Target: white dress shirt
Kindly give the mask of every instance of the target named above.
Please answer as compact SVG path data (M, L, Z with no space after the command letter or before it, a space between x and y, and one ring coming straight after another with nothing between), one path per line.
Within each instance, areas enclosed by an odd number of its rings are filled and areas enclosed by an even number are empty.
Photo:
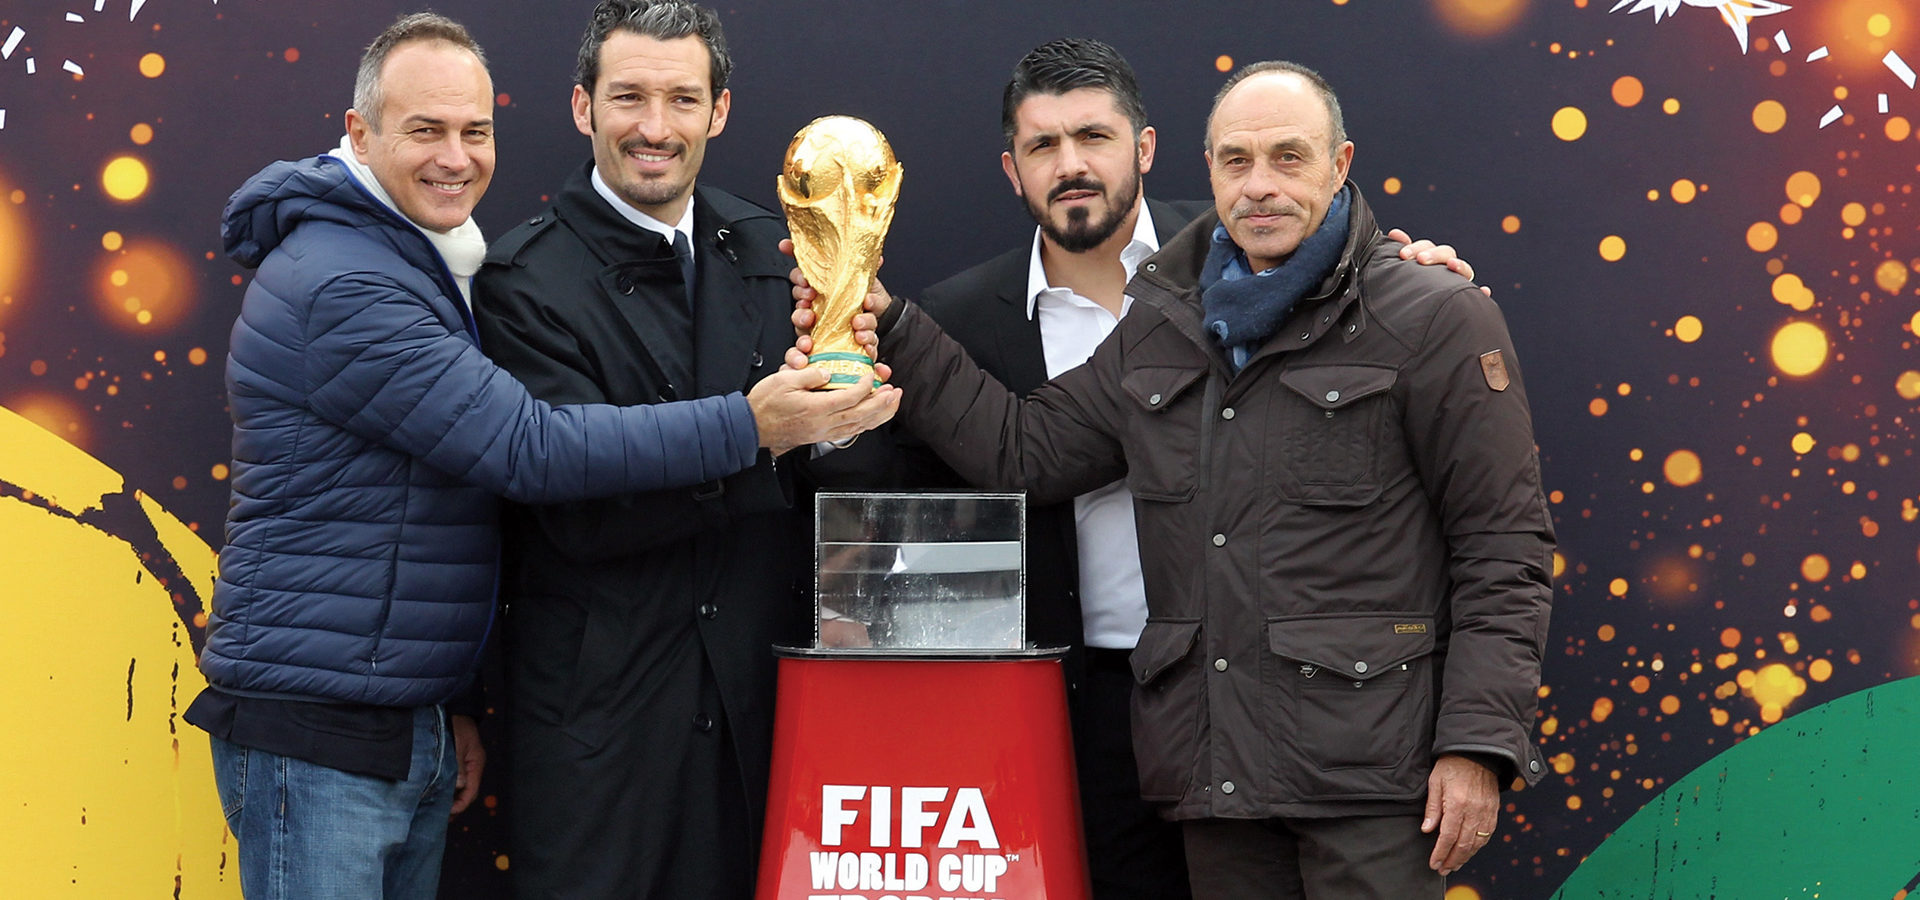
M695 198L689 193L688 203L678 223L673 224L665 223L636 208L614 192L601 176L596 166L590 176L592 186L617 212L634 224L660 235L672 247L675 231L685 235L689 247L697 259L697 243L692 240L693 209Z
M1074 499L1078 544L1079 588L1084 640L1088 646L1113 649L1131 649L1136 645L1147 615L1132 498L1121 480ZM1115 329L1119 319L1098 303L1069 289L1050 285L1042 261L1042 238L1036 227L1028 279L1028 316L1038 321L1049 379L1085 362L1097 346ZM1132 240L1122 249L1121 258L1129 282L1139 264L1160 248L1148 208L1142 199ZM1122 299L1121 314L1125 315L1133 301L1130 295Z

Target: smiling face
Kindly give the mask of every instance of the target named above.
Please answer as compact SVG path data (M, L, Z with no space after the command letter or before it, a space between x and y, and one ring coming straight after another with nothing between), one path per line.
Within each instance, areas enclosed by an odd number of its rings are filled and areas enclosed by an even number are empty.
M490 78L480 60L472 52L443 41L417 41L394 48L381 70L382 101L378 128L356 109L346 112L348 137L359 160L370 168L401 214L423 228L444 233L466 222L487 188L494 168L493 97Z
M1015 128L1011 149L1003 154L1003 168L1017 195L1025 200L1030 213L1047 238L1069 252L1084 252L1101 244L1134 219L1142 175L1151 168L1155 137L1152 127L1144 127L1136 140L1131 124L1110 91L1100 88L1081 88L1058 94L1034 93L1022 101L1014 116Z
M725 89L713 97L709 51L696 35L664 41L624 30L609 34L599 51L599 75L591 93L577 84L572 95L575 127L592 138L596 168L611 189L630 204L658 220L672 224L681 218L703 160L706 141L724 131L731 97Z
M1321 225L1334 196L1344 184L1354 152L1350 140L1333 146L1328 106L1310 82L1291 72L1257 74L1236 85L1220 102L1213 113L1207 162L1217 211L1231 238L1246 253L1250 267L1258 273L1279 264Z

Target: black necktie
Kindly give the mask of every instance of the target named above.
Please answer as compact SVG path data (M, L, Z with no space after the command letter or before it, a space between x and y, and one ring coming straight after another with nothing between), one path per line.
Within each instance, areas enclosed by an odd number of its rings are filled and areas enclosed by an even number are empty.
M673 247L679 262L687 297L687 308L691 311L695 294L695 284L696 272L695 261L690 243L685 233L675 229L673 239Z

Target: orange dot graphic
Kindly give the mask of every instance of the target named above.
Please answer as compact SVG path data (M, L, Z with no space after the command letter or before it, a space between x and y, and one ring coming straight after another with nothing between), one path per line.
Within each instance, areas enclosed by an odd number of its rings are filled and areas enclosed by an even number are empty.
M1792 376L1805 376L1819 370L1826 360L1829 348L1827 335L1819 326L1811 322L1795 321L1784 326L1776 332L1771 342L1770 351L1774 364L1783 373Z
M1884 260L1876 267L1874 275L1876 284L1883 290L1890 294L1898 294L1905 286L1909 278L1907 268L1897 260Z
M138 62L138 70L144 76L151 79L159 77L164 71L166 66L164 58L158 53L149 52L141 57Z
M1771 290L1773 298L1778 302L1803 312L1812 308L1816 298L1812 291L1806 287L1798 275L1791 273L1783 273L1773 280Z
M1610 594L1615 597L1624 597L1627 593L1629 589L1629 584L1624 578L1615 578L1610 581L1608 589Z
M1644 100L1644 87L1638 79L1630 75L1620 77L1613 82L1611 93L1613 100L1622 107L1632 107Z
M121 156L113 159L102 169L101 184L106 193L115 200L129 201L142 197L149 185L150 176L146 165L139 159L129 156Z
M1762 101L1753 108L1751 116L1754 127L1763 133L1773 134L1780 131L1785 125L1787 116L1786 109L1780 102L1770 99Z
M1857 202L1849 202L1842 207L1841 214L1842 221L1849 226L1858 226L1864 223L1866 216L1865 206Z
M1470 37L1487 37L1505 32L1523 16L1529 5L1528 0L1434 0L1432 6L1444 25L1457 33Z
M1870 35L1877 38L1885 37L1892 31L1892 23L1890 17L1883 13L1874 13L1867 19L1867 30Z
M1822 189L1820 179L1812 172L1801 170L1790 175L1785 183L1786 196L1790 201L1809 208L1819 198Z
M1720 642L1723 647L1730 649L1734 649L1740 644L1741 638L1741 632L1736 628L1729 627L1722 630L1720 637Z
M1691 450L1676 450L1666 458L1662 472L1669 483L1681 487L1697 484L1702 478L1702 463L1698 455Z
M1389 195L1393 195L1397 194L1402 190L1403 184L1399 178L1395 177L1388 177L1383 183L1383 191Z
M1778 231L1771 223L1763 222L1757 222L1748 228L1747 237L1747 242L1750 248L1757 252L1768 252L1776 245L1778 238Z
M1589 404L1588 410L1592 416L1601 417L1607 414L1609 407L1608 401L1604 398L1594 398Z
M1674 326L1674 337L1684 343L1692 343L1698 340L1703 334L1703 323L1698 317L1691 315L1686 315L1677 320Z
M1788 225L1796 225L1802 218L1803 208L1797 204L1789 203L1782 206L1779 216L1782 223Z
M1615 262L1624 257L1626 250L1625 240L1616 235L1609 235L1601 240L1598 247L1599 255L1608 262Z
M1504 233L1511 234L1517 233L1521 227L1521 221L1519 217L1514 215L1504 216L1501 222L1501 227Z
M135 145L146 145L153 139L154 131L151 125L144 123L138 123L129 130L129 138Z
M1568 106L1557 110L1551 121L1552 132L1561 140L1571 142L1579 139L1586 133L1588 125L1587 117L1583 111L1575 107Z
M1222 54L1217 57L1214 62L1214 66L1217 71L1224 73L1231 71L1234 63L1232 56Z
M282 54L285 61L289 63L297 63L301 57L301 53L299 49L294 47L288 47Z
M1667 114L1671 115L1676 114L1680 109L1680 102L1675 98L1667 98L1663 103L1663 111Z
M1673 183L1670 189L1671 196L1677 203L1686 204L1691 202L1697 197L1697 188L1694 182L1688 179L1679 179Z
M1888 119L1884 129L1886 137L1892 141L1904 141L1914 132L1911 123L1905 117L1896 115Z
M1809 433L1801 432L1794 435L1790 442L1790 446L1796 454L1803 455L1811 451L1817 442Z
M1802 561L1801 573L1807 580L1817 582L1827 578L1831 570L1831 564L1825 556L1820 554L1811 554Z

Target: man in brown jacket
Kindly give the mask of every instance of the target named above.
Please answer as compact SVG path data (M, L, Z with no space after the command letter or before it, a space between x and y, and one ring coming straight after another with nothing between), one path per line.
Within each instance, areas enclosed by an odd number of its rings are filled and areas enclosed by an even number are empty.
M1128 285L1135 306L1087 362L1020 399L983 374L920 310L874 291L884 351L904 392L899 419L973 484L1027 490L1034 503L1056 502L1124 476L1134 499L1150 618L1133 653L1135 745L1143 794L1183 825L1196 898L1441 898L1444 880L1494 836L1500 783L1538 780L1545 767L1530 736L1549 606L1552 538L1523 386L1502 314L1483 292L1447 272L1400 260L1347 175L1352 156L1333 92L1315 72L1290 63L1260 63L1238 71L1217 96L1208 124L1207 159L1217 207L1168 242Z

